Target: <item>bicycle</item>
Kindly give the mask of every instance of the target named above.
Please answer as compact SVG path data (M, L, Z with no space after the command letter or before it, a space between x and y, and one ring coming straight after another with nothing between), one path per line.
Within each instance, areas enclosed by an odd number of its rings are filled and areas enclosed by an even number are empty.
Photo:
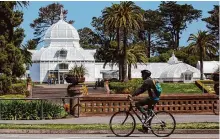
M174 132L176 126L176 122L175 119L171 113L164 111L160 111L154 112L154 110L153 109L148 111L147 115L146 113L139 112L143 115L140 116L135 110L136 106L131 103L134 101L131 97L129 97L130 105L129 109L125 111L119 111L113 114L110 120L109 125L112 132L114 134L117 136L122 137L126 137L132 134L134 131L136 127L136 121L134 117L131 112L133 112L137 117L140 121L142 125L142 128L150 130L152 133L158 137L166 137L170 135ZM121 131L123 130L120 129L128 129L125 131L129 131L126 133Z

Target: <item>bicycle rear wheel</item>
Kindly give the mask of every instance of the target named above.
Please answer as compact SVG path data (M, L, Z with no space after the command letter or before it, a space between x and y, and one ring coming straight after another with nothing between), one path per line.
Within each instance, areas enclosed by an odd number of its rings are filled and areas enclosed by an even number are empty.
M158 137L166 137L170 135L174 132L176 126L176 122L173 116L173 115L168 112L164 111L159 111L158 113L157 111L150 121L150 125L152 133Z
M130 112L124 111L119 111L112 115L111 120L110 118L110 123L109 123L111 131L117 136L124 137L128 136L133 133L134 130L136 126L136 124L135 120L133 116Z

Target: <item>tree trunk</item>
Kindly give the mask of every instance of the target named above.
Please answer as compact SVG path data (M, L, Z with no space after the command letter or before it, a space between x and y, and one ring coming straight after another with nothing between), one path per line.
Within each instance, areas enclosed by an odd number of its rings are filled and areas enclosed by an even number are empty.
M175 45L176 49L176 51L179 47L179 39L180 39L179 35L179 31L177 31L176 36L176 47Z
M131 64L129 62L128 67L128 79L131 80Z
M123 62L120 58L119 61L119 81L122 81L122 77L123 69L122 71L123 67L122 69L123 63Z
M148 33L148 40L147 53L147 57L150 58L150 54L151 46L151 35L152 34Z
M118 55L117 53L118 58L119 62L118 60L119 64L118 62L119 72L119 79L121 82L122 78L122 64L123 64L120 58L121 56L121 55L120 51L121 53L120 48L120 29L118 28L116 29L117 35L117 49Z
M118 56L120 52L119 49L120 51L120 33L119 35L120 31L118 27L117 30L117 44Z
M171 31L171 47L174 51L175 49L175 35L174 31Z
M123 82L127 80L127 31L125 26L124 28L124 33L123 46L124 44L123 49L123 75L122 73L123 78Z
M203 80L203 50L201 46L200 47L200 72L201 76L200 74L200 80Z

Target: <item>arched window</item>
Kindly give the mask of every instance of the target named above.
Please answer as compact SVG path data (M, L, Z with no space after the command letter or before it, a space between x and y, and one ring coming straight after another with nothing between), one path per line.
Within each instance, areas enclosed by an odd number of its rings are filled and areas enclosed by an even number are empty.
M183 73L184 77L184 83L188 83L192 82L193 74L193 72L189 70L187 70Z
M67 50L63 49L62 48L59 52L59 57L62 58L66 58L67 54Z
M68 70L68 64L64 63L60 63L62 64L59 64L59 69L62 70Z

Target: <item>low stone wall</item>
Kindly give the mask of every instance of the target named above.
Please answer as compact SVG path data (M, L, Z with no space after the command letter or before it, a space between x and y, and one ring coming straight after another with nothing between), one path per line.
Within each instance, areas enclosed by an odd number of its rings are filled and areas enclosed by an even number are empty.
M155 108L156 111L160 111L163 110L168 111L172 113L191 114L213 114L213 103L217 103L218 97L215 95L203 94L205 95L179 95L173 96L169 95L165 96L161 96L161 99ZM125 96L114 96L109 95L105 96L93 96L81 97L80 100L80 106L81 104L80 111L80 116L107 115L115 113L115 112L124 110L128 109L129 105L130 102L127 100ZM136 101L141 99L144 97L138 97L134 100Z

